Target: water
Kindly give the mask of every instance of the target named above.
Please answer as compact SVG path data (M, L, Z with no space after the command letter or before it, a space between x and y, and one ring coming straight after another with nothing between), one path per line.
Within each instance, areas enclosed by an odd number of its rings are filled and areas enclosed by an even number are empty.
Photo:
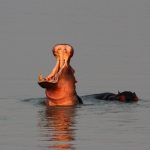
M7 150L24 150L28 149L37 150L46 150L50 149L63 150L63 149L68 150L91 150L91 149L95 150L99 149L108 150L108 149L115 150L123 150L130 149L135 150L139 149L148 150L150 147L149 140L150 142L150 100L141 100L137 103L130 104L126 104L118 102L110 102L102 101L90 98L86 96L82 96L84 103L83 105L79 105L75 107L57 107L49 109L43 104L45 97L36 97L35 91L31 87L36 85L27 81L14 81L17 83L9 87L8 85L13 82L8 81L4 83L7 85L8 92L12 87L12 91L6 98L5 93L1 93L0 104L0 149ZM25 90L29 90L33 93L30 95L23 95ZM17 94L14 92L16 91L20 92ZM24 82L24 87L21 89L22 86Z

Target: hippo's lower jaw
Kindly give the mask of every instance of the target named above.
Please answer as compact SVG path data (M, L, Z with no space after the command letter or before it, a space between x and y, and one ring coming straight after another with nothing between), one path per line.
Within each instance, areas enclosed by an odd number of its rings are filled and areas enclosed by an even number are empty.
M45 92L47 97L46 104L49 106L70 106L78 104L78 99L75 88L75 81L74 72L72 70L71 66L66 66L59 72L61 73L57 73L56 77L52 78L51 86L46 88Z

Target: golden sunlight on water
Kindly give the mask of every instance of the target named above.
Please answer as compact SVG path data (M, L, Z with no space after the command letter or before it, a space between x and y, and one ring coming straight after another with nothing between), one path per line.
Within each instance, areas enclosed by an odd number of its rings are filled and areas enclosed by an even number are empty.
M48 148L68 150L69 149L74 149L74 145L72 143L75 139L74 128L75 120L74 122L75 113L75 109L77 108L71 107L55 107L53 108L43 110L45 111L40 111L39 114L40 118L39 125L42 133L42 137L44 137L44 141L49 141L49 143ZM45 133L43 131L44 129Z

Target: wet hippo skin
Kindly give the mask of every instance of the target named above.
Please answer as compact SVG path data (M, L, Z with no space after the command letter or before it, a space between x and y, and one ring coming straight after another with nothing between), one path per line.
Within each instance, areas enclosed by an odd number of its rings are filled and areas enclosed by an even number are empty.
M116 93L118 94L113 93L109 93L109 92L97 94L89 95L96 99L109 101L113 101L128 102L137 102L139 99L136 94L135 92L128 91L125 91L121 92Z

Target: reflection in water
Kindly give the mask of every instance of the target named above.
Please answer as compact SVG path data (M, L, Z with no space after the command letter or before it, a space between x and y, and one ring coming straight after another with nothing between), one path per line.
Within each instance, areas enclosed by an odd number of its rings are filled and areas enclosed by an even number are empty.
M49 148L64 150L69 150L69 149L73 150L75 149L73 144L70 143L75 140L74 129L75 121L74 123L75 109L77 108L73 107L53 107L40 112L39 114L40 116L40 122L39 124L41 129L45 129L43 130L42 131L42 135L44 131L44 138L49 138L43 141L49 141Z

